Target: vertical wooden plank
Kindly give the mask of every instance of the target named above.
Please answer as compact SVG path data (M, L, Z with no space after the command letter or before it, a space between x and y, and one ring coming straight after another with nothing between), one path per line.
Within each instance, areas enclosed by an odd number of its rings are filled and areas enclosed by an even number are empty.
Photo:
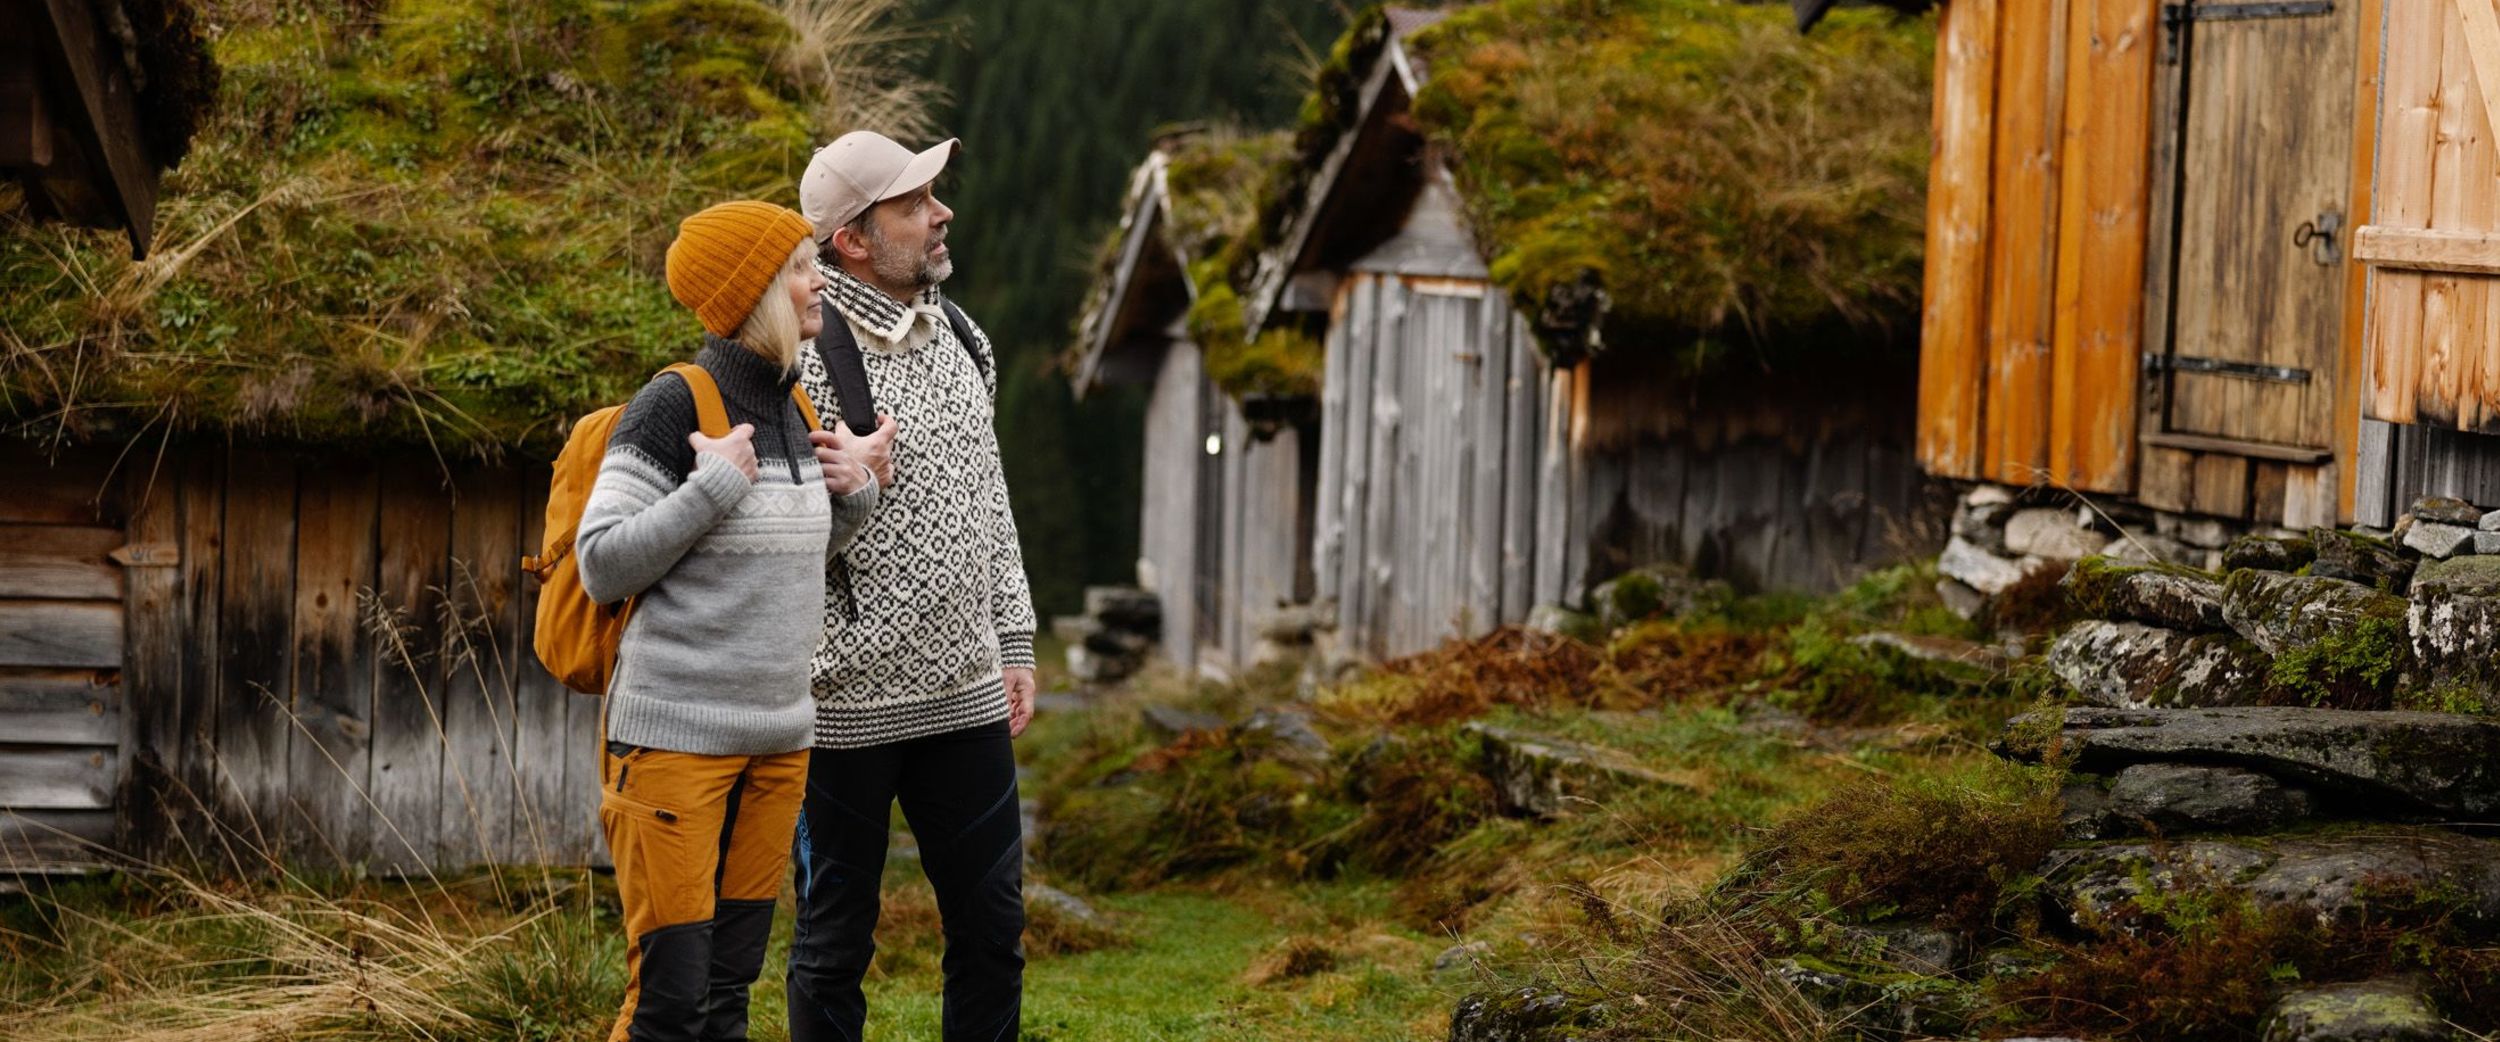
M533 650L538 583L518 571L517 559L508 558L500 565L511 573L518 602L512 666L516 701L514 756L521 784L510 848L514 857L536 864L579 864L583 853L572 848L569 825L579 807L566 802L568 708L571 693L541 666ZM517 480L522 493L520 546L533 554L543 545L549 468L534 465L523 468Z
M1988 261L1997 72L1998 0L1959 0L1943 8L1937 44L1933 118L1934 152L1930 171L1917 423L1917 457L1933 474L1974 479L1983 475L1982 420L1988 357L1985 335L1989 280Z
M2059 113L2063 112L2065 0L2001 7L2000 45L1987 304L1988 386L1986 397L1987 472L2005 484L2028 485L2040 481L2048 464L2049 416L2058 227Z
M2439 229L2473 228L2473 210L2488 216L2492 191L2492 153L2485 122L2478 116L2480 101L2457 2L2432 4L2442 12L2442 46L2439 57L2438 118L2431 154L2430 225ZM2470 425L2464 407L2469 366L2479 361L2480 347L2468 341L2482 333L2482 305L2486 298L2480 278L2433 273L2425 278L2415 395L2417 422L2457 427Z
M377 574L373 598L374 702L367 788L375 802L368 857L376 873L413 876L430 870L443 843L444 681L439 624L445 616L452 507L449 479L436 470L424 480L414 476L436 465L429 461L400 461L409 477L382 483L379 494Z
M510 561L517 556L520 504L513 473L498 468L466 473L454 506L449 567L451 625L444 627L445 653L444 721L446 741L437 864L466 865L494 860L507 854L518 790L511 760L513 713L511 656L517 604Z
M2072 0L2063 153L2070 158L2061 171L2053 388L2050 397L2052 479L2081 490L2111 492L2132 488L2135 400L2143 324L2140 310L2146 250L2151 98L2158 38L2158 0Z
M1543 432L1538 451L1537 508L1535 574L1536 603L1566 603L1566 544L1572 537L1569 505L1571 448L1568 434L1571 421L1573 369L1550 366L1544 388Z
M1372 638L1368 600L1369 507L1375 363L1382 348L1378 306L1379 275L1359 273L1348 277L1353 287L1349 310L1345 421L1336 435L1344 442L1344 479L1336 506L1343 527L1338 614L1340 647L1352 653L1371 654Z
M1500 317L1501 342L1510 359L1505 382L1508 399L1504 432L1504 516L1502 537L1501 620L1505 623L1522 623L1535 603L1532 560L1539 539L1535 530L1540 389L1547 373L1545 363L1524 326L1508 306L1506 294L1493 294Z
M1470 349L1476 359L1469 368L1468 408L1473 419L1468 435L1474 473L1472 485L1473 514L1470 520L1469 573L1467 607L1479 633L1507 622L1502 605L1503 534L1509 440L1504 436L1509 424L1511 346L1502 292L1490 291L1479 303L1479 317Z
M225 841L244 820L239 804L230 801L217 754L224 675L221 634L223 575L226 543L225 504L230 455L224 448L201 448L185 455L179 483L182 516L181 577L186 638L182 650L178 735L169 753L173 791L164 795L169 853L181 863L201 868L240 869L244 865Z
M2194 498L2192 491L2195 469L2195 454L2181 450L2156 446L2143 446L2141 458L2141 470L2137 498L2146 505L2160 510L2183 511L2190 509Z
M2414 230L2430 227L2433 162L2442 115L2440 34L2452 5L2436 3L2388 4L2385 14L2387 59L2382 69L2381 128L2372 199L2372 224ZM2398 423L2416 422L2426 283L2422 273L2372 269L2366 335L2369 376L2368 417Z
M2337 510L2327 525L2355 519L2358 500L2357 481L2364 472L2361 426L2364 399L2370 394L2365 384L2368 266L2348 261L2337 386L2348 389L2335 401L2335 445L2342 481L2334 488ZM2384 0L2360 0L2360 27L2356 64L2351 198L2346 210L2355 225L2371 220L2378 126L2381 110L2378 98L2385 19Z
M225 502L226 551L234 561L250 563L225 573L219 641L223 666L215 754L230 803L238 813L235 851L243 867L254 871L279 867L284 853L278 842L286 815L288 751L293 728L290 715L292 693L291 658L298 464L291 457L267 451L237 451Z
M172 832L166 814L171 780L180 761L184 719L181 687L185 649L183 570L177 560L159 564L135 565L125 568L125 646L121 679L123 735L117 776L126 781L117 833L143 857L164 854ZM129 506L126 538L134 545L181 548L183 535L179 469L150 465L130 470L123 499Z
M2348 486L2352 496L2350 518L2354 523L2382 528L2392 527L2395 511L2391 507L2399 462L2395 442L2398 429L2396 425L2374 419L2361 421L2358 432L2358 447L2354 457L2357 474Z
M1363 604L1368 642L1363 652L1375 658L1387 657L1393 636L1391 629L1399 615L1394 586L1400 538L1395 526L1399 473L1401 469L1400 432L1402 402L1399 394L1406 364L1401 349L1405 343L1408 301L1402 285L1395 278L1381 278L1375 282L1379 322L1367 395L1371 398L1368 455L1373 469L1365 509L1365 561Z
M366 786L370 771L370 734L373 699L373 663L360 632L356 598L374 583L379 473L368 465L348 467L329 460L309 463L300 476L293 591L292 691L284 837L289 854L300 863L341 869L359 860L370 845L371 814Z
M1567 515L1563 525L1565 536L1562 559L1564 596L1574 603L1585 603L1589 587L1590 548L1595 520L1574 506L1579 500L1575 490L1585 487L1585 470L1589 449L1588 430L1592 415L1590 409L1592 360L1583 359L1572 370L1570 409L1567 426L1564 484Z
M2259 460L2252 463L2248 511L2251 521L2261 524L2279 523L2286 511L2291 479L2291 465L2283 462ZM2301 467L2305 473L2314 473L2315 467Z
M2338 463L2331 461L2314 466L2289 466L2279 522L2286 528L2302 530L2312 527L2332 527L2338 524L2339 490L2349 487L2337 475ZM2257 519L2264 522L2268 515L2259 514Z
M2249 503L2250 461L2243 457L2214 453L2199 453L2193 463L2190 492L2192 509L2198 512L2231 518L2247 517Z
M1344 548L1343 515L1340 494L1344 479L1346 406L1348 397L1349 339L1352 335L1352 304L1354 279L1342 279L1332 299L1328 324L1323 337L1323 374L1320 398L1319 459L1315 498L1312 504L1314 600L1323 604L1339 596L1341 556Z
M1249 535L1245 521L1248 515L1250 440L1238 403L1226 395L1221 402L1221 480L1224 486L1221 528L1220 632L1228 671L1237 675L1250 665L1252 653L1246 617L1248 593L1246 569L1246 545Z

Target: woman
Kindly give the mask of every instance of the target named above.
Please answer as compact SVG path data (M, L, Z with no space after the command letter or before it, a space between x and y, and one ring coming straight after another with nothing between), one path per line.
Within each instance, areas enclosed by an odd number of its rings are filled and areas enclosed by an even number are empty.
M744 1040L748 989L762 965L777 890L802 802L814 714L808 663L820 638L826 558L846 548L879 498L878 484L864 466L837 453L820 462L792 393L797 352L820 323L811 225L795 212L761 202L731 202L686 218L666 256L666 279L674 297L694 312L709 335L695 361L717 386L732 428L721 438L699 432L693 390L674 373L656 376L622 411L586 505L575 545L582 586L600 604L637 596L608 691L601 822L613 858L629 936L627 992L611 1040Z

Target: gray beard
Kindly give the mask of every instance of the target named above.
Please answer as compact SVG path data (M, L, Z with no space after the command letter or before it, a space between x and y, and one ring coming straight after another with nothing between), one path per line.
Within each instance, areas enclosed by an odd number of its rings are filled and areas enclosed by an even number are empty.
M871 264L880 280L893 285L908 285L922 291L935 287L950 277L953 272L951 257L941 260L933 260L925 252L917 256L903 255L900 251L877 249L871 258Z

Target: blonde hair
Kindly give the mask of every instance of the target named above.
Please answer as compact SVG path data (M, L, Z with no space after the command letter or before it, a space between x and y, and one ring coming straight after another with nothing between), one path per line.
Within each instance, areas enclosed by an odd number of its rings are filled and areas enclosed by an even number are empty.
M788 287L789 280L804 277L814 263L818 248L814 242L803 238L793 249L785 264L759 297L734 338L748 349L777 364L785 371L795 368L802 335L802 319L792 302Z

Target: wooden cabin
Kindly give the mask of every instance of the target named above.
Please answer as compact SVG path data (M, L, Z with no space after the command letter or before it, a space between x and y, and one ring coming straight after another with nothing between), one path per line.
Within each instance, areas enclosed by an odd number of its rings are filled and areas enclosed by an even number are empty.
M562 689L530 652L534 591L516 567L523 548L537 546L547 477L544 466L447 465L420 450L340 455L182 438L59 452L17 441L0 452L0 645L0 876L77 869L127 858L198 863L224 870L354 866L401 875L486 862L580 864L605 861L596 833L598 700Z
M1302 322L1321 329L1325 352L1312 554L1317 603L1333 609L1338 645L1360 656L1391 657L1526 619L1539 604L1582 605L1592 587L1632 567L1669 562L1752 589L1829 590L1872 566L1916 556L1941 539L1940 500L1926 489L1911 456L1913 372L1904 351L1841 380L1818 381L1781 373L1728 373L1701 383L1682 377L1664 352L1617 342L1593 353L1551 343L1492 276L1485 257L1500 243L1480 241L1447 150L1420 131L1411 109L1429 74L1411 42L1449 14L1390 9L1376 56L1349 69L1352 102L1337 133L1312 161L1244 296L1252 329Z
M200 116L215 100L219 73L199 32L197 11L185 0L149 5L138 13L161 24L130 24L131 13L112 5L117 27L107 23L100 7L85 0L0 0L0 22L11 29L0 37L0 181L14 183L25 206L37 217L125 231L134 259L146 256L152 242L160 174L183 158Z
M1208 147L1183 136L1153 152L1132 176L1117 239L1080 327L1071 374L1079 397L1106 386L1142 387L1146 393L1138 582L1162 601L1161 656L1183 668L1227 675L1257 663L1265 633L1280 613L1308 602L1312 595L1310 531L1318 438L1308 422L1307 395L1257 394L1247 401L1216 383L1185 321L1200 292L1189 270L1204 261L1205 236L1179 234L1169 176L1175 153Z
M2388 525L2421 494L2500 503L2500 381L2482 358L2500 346L2485 318L2499 217L2488 84L2500 81L2500 39L2489 5L2445 0L2252 4L2139 0L1952 0L1940 10L1917 456L1933 475L2017 485L2054 485L2257 526Z

